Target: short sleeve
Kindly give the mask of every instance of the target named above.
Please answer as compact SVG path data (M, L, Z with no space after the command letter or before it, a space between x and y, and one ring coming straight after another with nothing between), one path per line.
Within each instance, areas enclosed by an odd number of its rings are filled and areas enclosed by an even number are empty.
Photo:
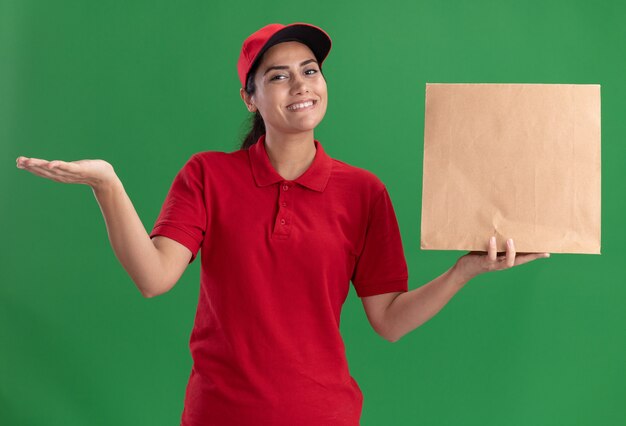
M187 247L193 253L189 263L193 262L202 244L206 229L207 217L204 190L203 166L197 155L193 155L176 175L167 195L159 215L150 234L150 238L160 235L170 238Z
M377 198L371 208L363 247L356 260L352 281L358 296L362 297L398 291L403 292L408 291L408 270L397 220L387 189L385 187L382 192Z

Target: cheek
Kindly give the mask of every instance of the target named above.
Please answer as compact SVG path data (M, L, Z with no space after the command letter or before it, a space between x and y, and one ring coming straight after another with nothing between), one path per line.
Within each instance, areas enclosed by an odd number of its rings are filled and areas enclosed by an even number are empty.
M323 109L325 112L328 102L328 95L325 84L322 84L317 92L318 96L323 100L322 105Z
M281 105L285 104L286 100L289 96L288 90L281 88L266 93L266 97L265 102L266 108L277 110L281 110Z
M278 105L280 102L274 93L269 93L265 92L263 96L259 98L257 105L261 113L261 115L265 117L275 115L280 108Z
M319 118L320 120L325 116L327 107L326 102L325 101L320 107L318 113Z
M319 94L325 97L327 96L327 86L325 80L322 78L318 80L318 84L316 84L316 89L318 93Z
M328 96L326 92L318 92L318 93L322 100L320 107L321 112L325 112L328 104Z

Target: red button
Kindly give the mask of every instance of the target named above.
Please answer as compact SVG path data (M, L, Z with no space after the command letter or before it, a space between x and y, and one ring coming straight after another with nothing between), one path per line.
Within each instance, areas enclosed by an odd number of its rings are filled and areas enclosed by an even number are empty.
M280 223L283 225L285 224L285 219L281 219Z
M282 202L281 205L283 206L287 206L287 203L286 202Z
M283 190L287 191L289 188L289 186L288 185L284 185L283 188Z

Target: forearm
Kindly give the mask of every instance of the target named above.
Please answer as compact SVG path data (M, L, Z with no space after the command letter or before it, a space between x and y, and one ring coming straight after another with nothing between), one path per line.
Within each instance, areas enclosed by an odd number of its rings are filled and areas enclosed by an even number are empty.
M102 211L111 245L116 256L142 294L147 297L158 293L163 285L162 281L161 265L159 252L151 240L123 186L122 182L116 177L114 181L93 188L93 192Z
M390 304L385 313L384 327L385 335L389 341L395 342L403 336L426 322L442 309L448 302L469 280L454 266L447 271L430 282L416 289L398 295Z

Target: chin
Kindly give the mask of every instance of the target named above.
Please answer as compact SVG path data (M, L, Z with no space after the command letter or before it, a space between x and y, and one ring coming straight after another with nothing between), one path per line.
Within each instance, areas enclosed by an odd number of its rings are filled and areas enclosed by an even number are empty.
M311 117L306 117L306 118L302 120L293 127L297 127L300 131L309 131L315 129L321 122L323 118L324 117L317 117L319 118Z
M303 133L313 131L321 122L323 117L316 116L318 117L300 117L300 119L282 123L282 125L273 127L278 130L279 128L281 132L292 134L295 133Z

